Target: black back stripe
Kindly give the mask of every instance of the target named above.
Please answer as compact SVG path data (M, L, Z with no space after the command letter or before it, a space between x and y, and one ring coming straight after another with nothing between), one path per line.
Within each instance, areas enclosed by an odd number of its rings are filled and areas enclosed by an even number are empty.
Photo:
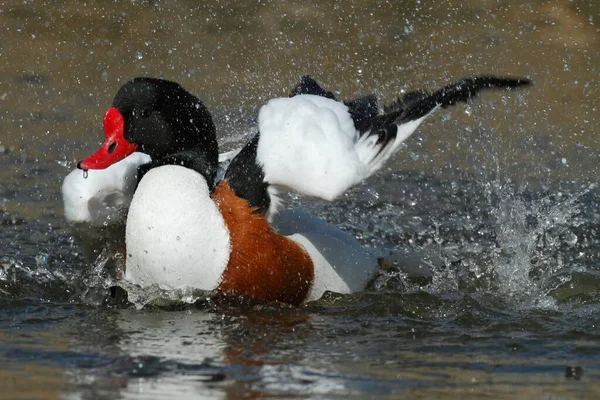
M224 179L228 181L229 185L235 194L239 197L247 200L250 206L257 209L255 212L263 214L267 212L271 203L270 196L268 192L268 183L264 182L265 175L263 169L257 162L256 157L258 144L260 133L257 133L253 139L247 144L242 149L232 160L226 171Z

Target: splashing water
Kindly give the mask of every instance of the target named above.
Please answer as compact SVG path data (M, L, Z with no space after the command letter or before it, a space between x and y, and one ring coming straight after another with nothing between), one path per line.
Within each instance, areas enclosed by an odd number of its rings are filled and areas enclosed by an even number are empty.
M498 180L483 184L476 180L435 182L435 178L398 175L391 180L387 178L374 186L402 186L402 191L389 195L385 194L371 203L368 209L342 205L352 211L345 214L342 223L345 227L359 232L363 241L392 249L385 258L384 267L372 286L379 291L405 292L426 291L437 296L455 296L459 294L500 301L508 308L556 308L556 289L568 286L576 273L589 273L594 261L595 209L596 185L575 189L532 192ZM360 221L377 221L380 215L385 215L384 219L366 227ZM356 226L349 226L348 221L358 221Z
M193 304L199 301L205 300L210 303L210 293L206 291L187 287L187 288L167 290L159 287L155 284L148 287L143 288L137 285L132 284L125 280L121 280L117 284L127 292L127 300L134 305L137 309L141 309L148 305L159 307L167 307L185 304Z
M85 289L75 295L79 300L91 305L98 305L107 301L107 293L109 289L122 288L127 294L127 301L139 309L147 305L162 307L167 307L180 304L192 304L200 300L208 298L210 294L205 291L191 288L167 290L154 285L147 287L143 287L129 282L124 275L125 262L123 254L108 245L102 249L94 262L90 271L83 279ZM115 301L120 302L119 296L114 295Z
M108 289L116 285L117 281L115 272L118 267L112 264L119 262L122 257L121 253L113 251L111 247L107 245L100 253L92 265L92 269L85 277L83 281L85 288L78 298L88 304L100 304L105 300L107 288Z
M523 194L519 194L509 187L501 187L496 182L497 206L491 211L495 219L496 247L492 253L490 269L497 275L499 295L506 295L525 301L533 301L535 306L553 306L553 300L547 294L558 285L566 283L570 278L570 274L562 274L556 279L558 274L568 267L574 267L566 264L560 249L565 246L571 248L576 245L580 238L572 231L584 223L583 219L577 217L581 213L579 200L593 189L593 185L581 191L569 195L559 192L555 194L545 195L537 199L529 199Z

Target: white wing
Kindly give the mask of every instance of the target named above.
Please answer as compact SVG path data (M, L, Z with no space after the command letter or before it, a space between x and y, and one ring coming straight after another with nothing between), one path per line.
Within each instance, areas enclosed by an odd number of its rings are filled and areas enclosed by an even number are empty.
M273 99L260 109L258 121L260 136L257 152L257 161L263 168L265 175L264 181L274 186L294 190L306 195L330 201L379 170L397 149L401 143L413 133L426 116L400 125L389 124L385 129L374 132L359 133L355 127L347 106L340 102L320 96L310 95L299 95L294 97Z
M264 180L275 188L280 187L297 191L303 194L329 200L333 200L354 185L378 171L397 150L402 142L412 135L425 118L438 108L450 106L460 102L465 102L476 96L479 91L494 88L512 89L532 83L526 78L506 78L491 76L479 76L455 81L430 94L425 91L409 92L378 114L361 115L362 102L349 102L359 107L352 111L361 126L359 132L355 126L350 112L345 104L328 98L314 95L299 95L271 100L260 110L258 122L260 135L256 159L263 169L265 176Z
M273 185L295 190L306 195L332 200L341 192L366 176L366 169L359 159L354 147L355 138L357 133L347 108L344 104L327 98L311 95L300 95L290 98L280 98L271 100L261 108L258 119L260 136L257 152L257 160L263 167L266 182Z

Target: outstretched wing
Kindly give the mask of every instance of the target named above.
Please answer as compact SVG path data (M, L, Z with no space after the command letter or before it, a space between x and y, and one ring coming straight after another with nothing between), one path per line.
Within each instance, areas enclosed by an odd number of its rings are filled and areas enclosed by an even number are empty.
M424 91L414 91L403 96L380 113L374 96L368 96L345 104L324 96L307 94L288 98L273 99L261 108L258 119L260 135L257 150L257 159L264 172L264 180L274 186L293 190L309 196L332 200L380 169L398 149L401 143L412 135L425 118L439 107L446 107L473 98L482 90L490 88L516 88L530 83L528 79L503 78L488 76L481 76L456 81L430 94Z
M350 188L378 171L397 150L402 142L412 135L425 118L439 107L445 107L474 98L481 90L492 88L514 88L530 84L529 80L522 78L504 78L489 76L466 78L452 83L432 93L421 90L405 94L387 107L381 107L375 94L344 102L337 101L333 93L324 89L309 76L304 76L292 91L289 98L272 99L260 110L258 120L259 133L232 159L225 175L236 195L245 199L260 212L273 214L277 191L281 189L295 191L305 195L332 201Z

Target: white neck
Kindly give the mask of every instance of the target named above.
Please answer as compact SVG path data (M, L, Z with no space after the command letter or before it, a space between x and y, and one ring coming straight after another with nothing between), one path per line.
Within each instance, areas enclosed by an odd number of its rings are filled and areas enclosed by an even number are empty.
M229 233L223 219L216 205L209 196L209 190L205 180L199 173L180 166L168 165L152 169L144 176L135 192L128 214L126 230L126 280L144 287L156 284L161 288L169 290L190 287L205 290L212 290L216 288L229 261L230 247Z

